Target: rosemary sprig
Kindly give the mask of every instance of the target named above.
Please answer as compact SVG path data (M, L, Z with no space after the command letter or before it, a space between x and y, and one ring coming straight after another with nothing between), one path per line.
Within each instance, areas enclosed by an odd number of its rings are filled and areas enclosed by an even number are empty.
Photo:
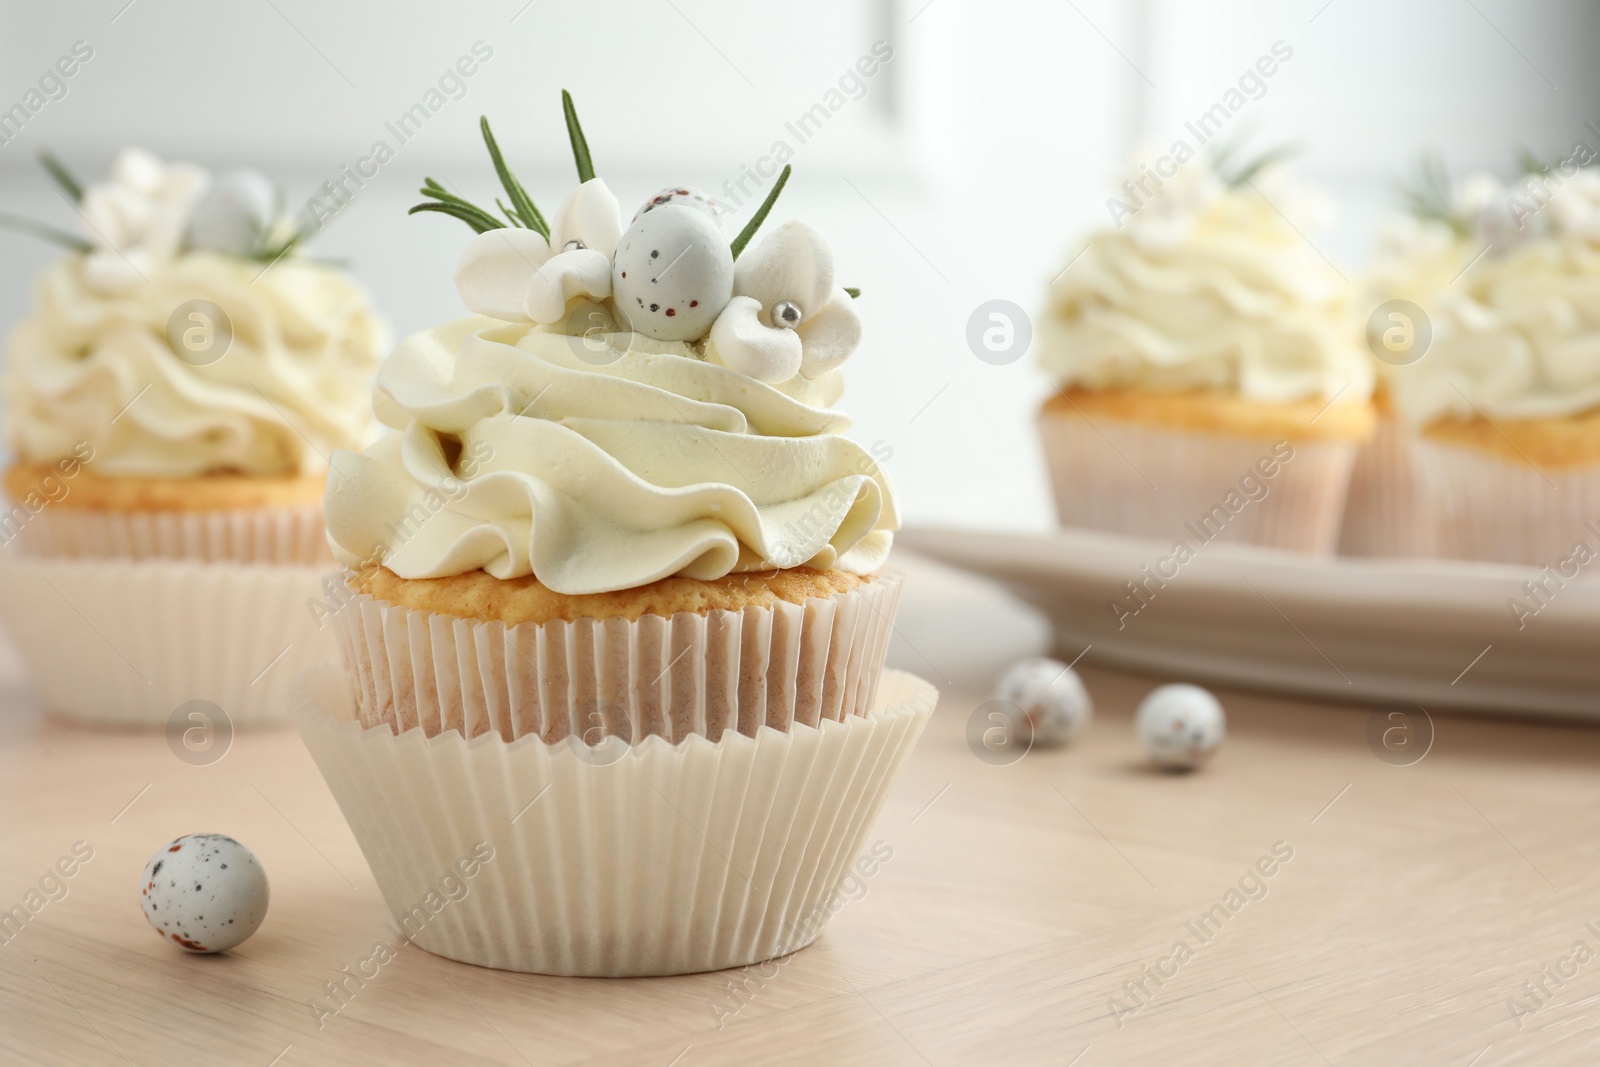
M505 226L488 211L447 190L430 176L419 191L423 195L439 203L417 205L408 213L413 214L420 210L439 211L439 204L449 205L452 210L446 213L467 221L480 233L488 229L501 228Z
M47 151L39 151L38 159L59 189L75 203L81 203L84 195L84 187L54 155Z
M480 116L480 125L483 136L498 176L518 217L524 226L538 232L548 240L550 236L550 229L544 218L522 186L509 169L493 135L486 116Z
M861 289L853 287L845 287L846 293L853 299L859 299L861 295Z
M1302 150L1299 145L1290 143L1277 146L1264 152L1245 164L1232 174L1224 174L1220 175L1229 187L1236 188L1250 182L1258 175L1269 167L1297 155Z
M477 233L483 233L496 228L507 228L504 224L481 212L474 212L449 202L426 202L412 206L408 211L408 215L424 212L439 212L465 221Z
M1518 150L1517 162L1522 174L1543 174L1549 169L1549 165L1538 157L1534 151L1525 146Z
M1421 157L1415 166L1413 177L1401 183L1399 191L1402 204L1414 217L1446 223L1459 236L1464 236L1469 230L1468 221L1453 206L1450 180L1443 158L1430 152Z
M298 227L276 242L269 242L264 232L261 237L260 242L250 258L260 262L271 264L275 263L295 249L309 236L309 229Z
M29 234L78 252L88 252L91 248L90 243L68 232L18 216L7 214L0 214L0 228L8 229Z
M592 180L596 176L586 138L580 125L571 94L563 88L562 93L563 111L575 160L580 183Z
M791 175L793 166L786 164L768 195L751 220L736 237L731 244L732 257L736 260L753 237L770 212L775 202Z

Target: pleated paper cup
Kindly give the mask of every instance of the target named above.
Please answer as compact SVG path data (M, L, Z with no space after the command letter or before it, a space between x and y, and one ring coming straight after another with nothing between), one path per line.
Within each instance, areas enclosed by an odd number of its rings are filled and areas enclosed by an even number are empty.
M336 655L331 626L321 626L309 605L321 603L321 568L160 560L131 561L37 557L16 552L13 548L0 551L0 615L48 709L76 720L119 727L164 728L179 707L194 700L211 702L236 726L285 721L291 680L309 665Z
M401 733L418 727L430 736L452 730L471 738L489 732L507 741L530 735L552 743L571 735L593 744L612 736L628 741L656 735L675 742L695 734L716 740L727 730L753 737L760 727L815 726L868 712L886 654L901 583L899 575L881 575L850 591L795 604L625 619L617 618L509 626L405 608L354 591L349 571L328 579L328 599L339 604L333 620L343 659L354 680L359 722Z
M887 671L866 714L782 731L763 727L752 737L728 730L716 743L697 735L675 745L655 735L634 746L615 741L616 759L596 763L575 737L550 745L531 735L509 743L492 733L474 737L361 727L345 675L328 663L306 674L291 704L295 723L360 845L399 931L429 952L471 964L544 974L618 977L690 973L753 964L795 951L817 938L884 798L932 712L937 694L931 685L905 673Z
M1352 471L1338 547L1341 555L1377 557L1429 558L1438 555L1440 530L1432 496L1424 484L1417 453L1415 434L1394 414L1380 408L1373 437L1360 448Z
M1571 556L1578 541L1592 545L1597 531L1589 525L1600 518L1600 468L1543 469L1471 448L1419 438L1415 445L1423 482L1439 517L1439 555L1450 558L1552 566Z
M1063 525L1170 541L1174 539L1246 543L1316 554L1331 554L1337 545L1345 498L1358 443L1329 440L1293 440L1293 456L1269 478L1262 476L1257 463L1272 456L1280 441L1166 429L1045 411L1039 416L1039 428L1050 473L1058 517ZM1253 500L1246 493L1246 478L1265 486L1265 495Z
M55 507L40 511L20 533L19 546L34 554L75 558L160 559L247 563L331 565L333 559L326 545L323 515L320 505L297 508L269 508L215 512L93 510Z

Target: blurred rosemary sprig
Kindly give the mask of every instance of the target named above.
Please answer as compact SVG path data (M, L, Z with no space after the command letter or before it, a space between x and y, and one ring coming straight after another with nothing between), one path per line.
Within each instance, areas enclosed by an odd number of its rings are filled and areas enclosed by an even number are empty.
M1237 188L1250 182L1269 167L1293 157L1301 151L1301 147L1294 143L1283 143L1251 155L1245 155L1243 148L1251 133L1247 132L1240 136L1219 144L1211 153L1211 164L1213 171L1228 188Z
M1416 218L1445 223L1459 236L1465 236L1470 230L1470 221L1455 207L1449 175L1442 157L1435 153L1427 153L1422 156L1414 167L1412 175L1400 183L1399 194L1402 205Z

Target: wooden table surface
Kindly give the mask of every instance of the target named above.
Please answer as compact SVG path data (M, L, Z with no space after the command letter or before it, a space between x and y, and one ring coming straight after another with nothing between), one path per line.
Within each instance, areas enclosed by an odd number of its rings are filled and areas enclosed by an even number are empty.
M94 854L22 930L0 946L0 1061L54 1064L657 1064L1150 1064L1597 1063L1600 1049L1600 731L1437 715L1432 750L1412 767L1383 763L1368 744L1369 710L1222 692L1231 734L1216 762L1195 776L1163 776L1142 766L1131 730L1131 711L1153 680L1081 668L1098 707L1091 731L1068 750L1032 751L1010 766L987 765L967 748L965 724L981 693L949 690L867 841L887 843L894 855L833 920L821 939L760 979L726 972L664 979L584 980L502 973L451 962L409 946L320 1028L308 1002L370 949L389 918L353 837L292 728L238 735L224 758L206 767L181 763L161 736L99 732L39 720L18 681L0 692L0 804L8 815L0 855L0 908L11 909L81 840ZM233 954L191 958L150 934L137 904L136 883L147 857L170 838L193 831L224 831L254 848L272 880L272 907L260 932Z

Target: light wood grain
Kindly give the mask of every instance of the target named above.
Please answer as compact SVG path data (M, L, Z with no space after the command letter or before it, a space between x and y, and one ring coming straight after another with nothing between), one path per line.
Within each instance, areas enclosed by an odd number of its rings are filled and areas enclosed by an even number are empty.
M1519 1029L1508 1003L1579 939L1600 950L1600 842L1600 734L1577 728L1439 716L1434 749L1412 768L1380 763L1364 740L1369 710L1225 694L1231 736L1215 764L1197 776L1167 777L1143 768L1130 729L1131 710L1154 681L1095 670L1083 667L1099 711L1090 733L1067 751L1034 751L1010 768L985 765L966 748L964 722L980 695L950 691L868 839L889 842L895 855L810 947L791 958L718 1028L715 1004L729 1008L730 972L667 979L572 980L494 972L446 961L409 946L320 1030L307 1003L342 966L366 956L388 917L352 836L292 729L242 734L222 761L204 768L180 763L159 736L94 732L28 719L21 689L1 691L0 802L9 816L0 854L0 906L11 907L79 839L96 851L58 900L0 949L0 1061L54 1064L672 1064L817 1063L924 1064L1333 1063L1550 1064L1600 1061L1600 959L1590 960ZM232 833L256 850L272 880L272 908L261 931L235 953L215 958L186 957L151 934L138 909L135 882L146 857L169 838L199 829ZM1107 1006L1280 840L1294 857L1119 1029Z

